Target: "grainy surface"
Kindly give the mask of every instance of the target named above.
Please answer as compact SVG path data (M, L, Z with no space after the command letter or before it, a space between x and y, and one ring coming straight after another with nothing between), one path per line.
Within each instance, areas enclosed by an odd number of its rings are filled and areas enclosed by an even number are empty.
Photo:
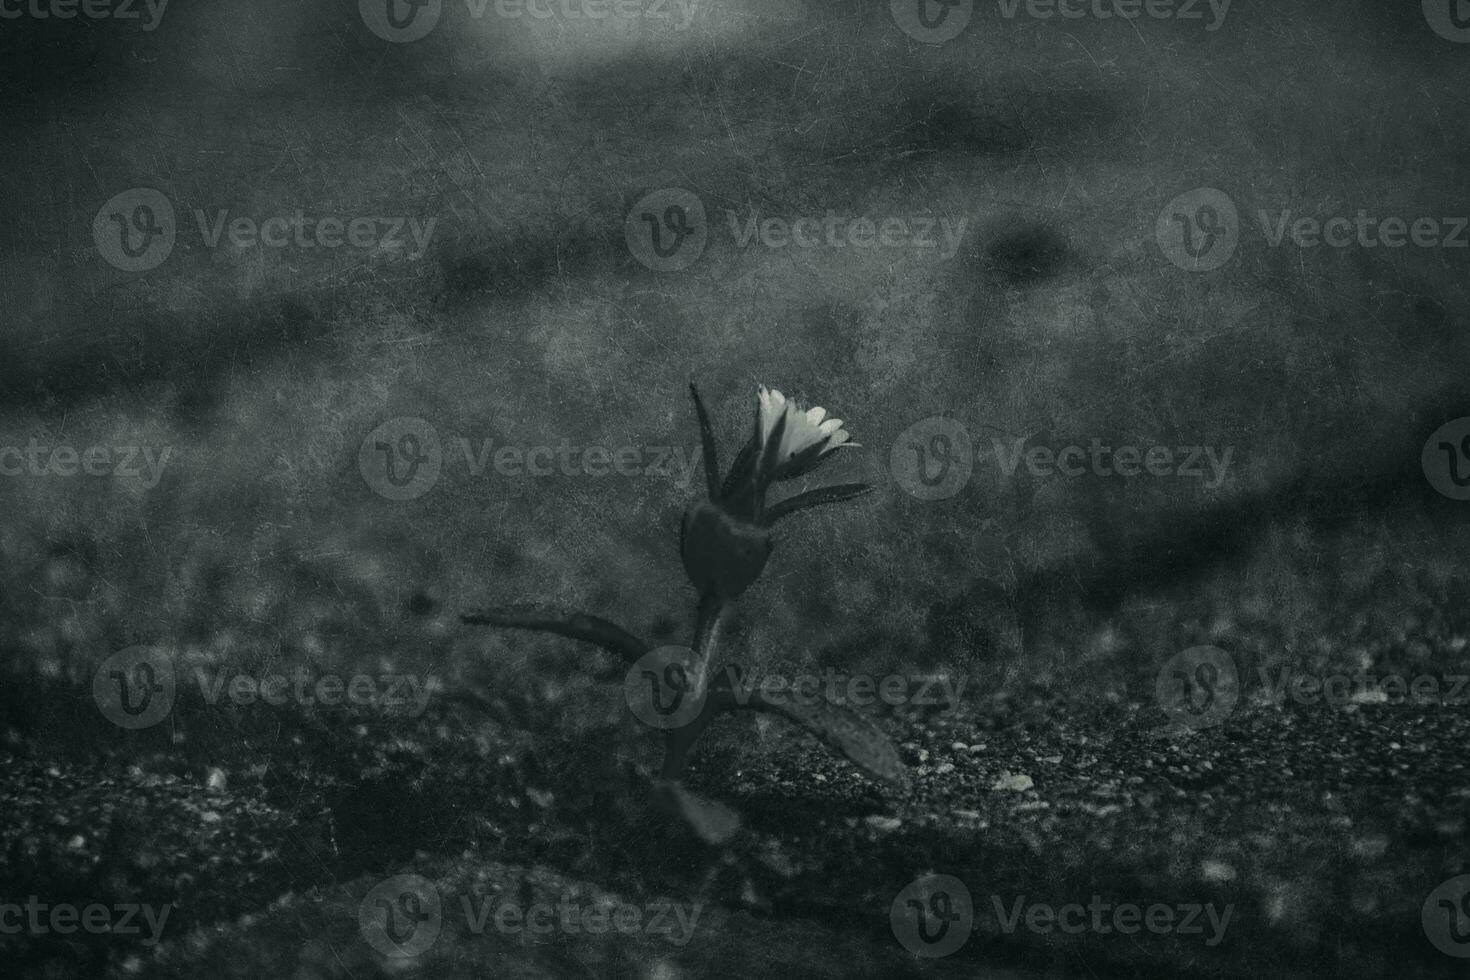
M32 976L934 975L1184 977L1450 975L1465 961L1437 949L1420 918L1436 887L1467 871L1466 703L1268 697L1280 673L1437 679L1445 695L1470 668L1466 507L1433 474L1439 426L1469 417L1466 247L1299 244L1284 220L1464 216L1469 45L1449 38L1436 4L1237 2L1216 19L1040 17L1026 5L981 5L956 39L923 44L882 4L739 0L635 17L506 16L448 2L434 31L409 44L377 37L354 3L200 2L141 19L0 19L0 75L9 90L0 143L0 642L3 646L0 903L167 905L161 939L0 928L0 956ZM763 672L941 677L965 685L956 708L870 708L914 777L907 790L880 785L777 719L720 720L691 764L688 787L739 812L740 833L713 846L653 803L659 740L628 713L622 663L568 639L463 626L460 610L529 600L608 617L653 645L688 642L695 600L679 565L679 515L703 489L687 383L699 382L727 465L747 431L759 382L832 409L858 441L802 486L868 481L875 493L783 520L768 568L733 613L725 655ZM702 903L692 940L560 930L539 944L465 922L460 897L511 896L523 907L568 894L585 904ZM996 908L1093 901L1232 906L1224 938L1003 928ZM295 673L414 677L418 708L234 705L212 682ZM971 939L946 957L916 958L897 940L888 912L905 885L927 873L959 877L975 900ZM408 873L433 885L449 909L433 948L406 962L379 955L358 919L383 880ZM100 712L93 681L109 656L141 645L167 652L180 688L167 718L127 731ZM1198 476L1047 475L1010 456L1091 444L1215 452ZM773 246L747 236L752 218L931 221L937 247ZM1180 269L1160 235L1180 196L1211 187L1237 208L1238 245L1217 270ZM1244 687L1216 724L1181 726L1155 685L1183 650L1224 650ZM403 248L233 242L228 221L294 218L403 218ZM638 240L640 200L678 187L705 208L707 241L687 269L661 269ZM106 242L142 187L169 202L177 236L158 266L130 272ZM634 448L637 476L498 472L495 449ZM420 420L439 438L441 471L425 493L396 499L377 442L401 449L402 419ZM910 452L970 472L951 496L923 500ZM106 475L66 474L55 448L109 450ZM972 449L926 441L961 427Z

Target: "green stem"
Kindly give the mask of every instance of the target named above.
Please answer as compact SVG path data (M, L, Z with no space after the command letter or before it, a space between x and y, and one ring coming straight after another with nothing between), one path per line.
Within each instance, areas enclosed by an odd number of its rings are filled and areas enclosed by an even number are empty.
M720 633L730 607L726 601L712 595L701 596L693 641L693 661L690 667L691 690L697 697L707 695L709 673L717 650ZM714 718L716 705L707 697L700 714L684 726L668 731L665 736L665 754L662 769L662 779L675 780L680 778L695 744Z
M717 649L721 631L729 608L728 602L713 595L701 596L693 641L692 688L696 695L702 695L707 692L708 675Z

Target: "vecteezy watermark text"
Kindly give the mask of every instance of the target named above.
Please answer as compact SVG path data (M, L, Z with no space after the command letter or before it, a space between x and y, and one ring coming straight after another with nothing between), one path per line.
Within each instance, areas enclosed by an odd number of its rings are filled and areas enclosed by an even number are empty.
M446 466L462 463L470 478L481 478L491 474L506 478L587 477L599 479L610 477L674 479L679 488L688 488L701 458L701 449L670 445L581 445L562 438L557 444L517 445L484 438L459 437L442 440L435 426L417 417L398 417L383 422L363 439L358 452L359 471L370 488L389 500L410 500L426 494L437 483Z
M1291 209L1283 209L1274 219L1264 209L1257 212L1258 222L1267 241L1273 247L1279 247L1287 237L1297 247L1310 248L1325 244L1336 249L1353 246L1398 248L1410 244L1417 247L1470 248L1470 238L1465 234L1470 218L1422 216L1410 220L1399 216L1377 217L1359 208L1353 218L1340 215L1324 219L1312 216L1299 216L1294 219Z
M1043 478L1058 475L1075 478L1090 473L1101 477L1116 476L1131 478L1146 474L1156 477L1173 477L1201 479L1205 488L1214 489L1222 485L1233 455L1233 448L1196 445L1173 447L1156 445L1111 447L1094 437L1086 449L1079 445L1069 445L1057 450L1044 446L1035 446L1025 450L1026 437L1013 439L1009 448L999 439L992 441L996 461L1006 476L1013 476L1023 459L1031 476Z
M0 477L73 477L78 475L136 480L145 488L151 489L157 486L173 450L171 446L158 447L131 445L109 445L97 444L79 448L68 444L50 445L33 436L23 448L16 445L0 445Z
M1092 19L1104 21L1114 19L1131 21L1144 17L1157 20L1204 21L1207 9L1212 18L1205 26L1206 31L1213 32L1222 27L1233 0L997 0L997 6L1005 20L1013 20L1022 11L1031 18L1045 20L1055 18L1067 20Z
M925 215L849 215L830 210L821 215L768 215L751 208L743 213L726 208L729 235L736 248L749 249L756 245L773 250L790 248L839 250L910 249L933 253L945 261L956 254L970 219ZM703 254L711 234L711 222L700 196L685 188L674 187L657 189L638 198L624 217L624 236L630 254L645 267L656 272L677 272L692 266Z
M348 246L353 248L392 251L405 249L411 239L414 248L405 252L408 259L418 259L425 253L434 233L438 218L430 217L424 221L415 216L309 216L300 208L290 214L261 217L237 216L231 219L227 209L217 209L211 216L201 209L195 209L194 216L201 239L209 248L217 248L222 238L238 249L249 249L258 245L269 248L332 249Z
M938 708L943 715L956 711L969 680L967 676L890 674L880 677L863 674L850 674L828 667L820 673L798 673L790 675L744 670L732 665L723 672L735 701L743 706L758 696L764 702L776 705L787 704L811 707L822 701L838 706L850 705L864 707L879 703L894 707L907 704Z
M530 18L535 20L600 21L609 19L630 20L672 20L674 31L686 30L695 17L700 0L465 0L471 17L481 19L492 7L496 16L506 19Z
M737 247L748 248L755 242L769 249L780 249L789 246L808 249L820 247L840 249L850 246L858 249L889 248L938 249L940 258L947 259L955 255L968 223L968 218L951 219L928 216L845 217L829 212L823 217L809 216L762 216L753 210L743 219L734 211L726 211L731 235Z
M1286 666L1261 665L1256 671L1259 699L1274 708L1289 703L1306 706L1321 704L1340 709L1349 705L1432 706L1453 708L1470 706L1470 675L1425 673L1410 675L1397 672L1373 673L1363 668L1355 672L1305 672ZM1230 714L1246 692L1249 676L1242 676L1232 655L1216 646L1200 646L1187 649L1167 660L1156 675L1155 688L1158 704L1176 725L1195 730L1219 724Z
M193 681L204 704L212 706L227 702L237 707L293 705L302 708L361 708L417 717L423 713L438 681L434 674L421 676L398 673L354 673L347 675L296 668L288 672L274 671L249 672L232 669L196 666L186 675ZM100 664L93 676L93 698L102 714L116 725L131 730L152 727L170 714L181 691L179 672L171 652L155 647L135 645L110 656Z
M1459 215L1378 215L1365 208L1357 208L1355 214L1302 215L1289 208L1272 211L1256 209L1256 221L1266 246L1276 249L1288 244L1301 249L1328 248L1470 248L1470 217ZM1162 254L1173 264L1190 272L1207 272L1218 269L1232 258L1241 241L1242 221L1234 200L1220 189L1205 187L1188 191L1173 198L1158 215L1154 233Z
M143 946L151 947L157 945L173 905L154 906L147 903L88 904L80 907L71 903L48 903L31 894L24 903L0 901L0 934L9 935L27 934L34 936L50 934L69 935L79 932L96 935L135 936L141 934L143 922L147 924L148 934L140 941Z
M1009 936L1020 929L1043 935L1054 933L1135 936L1142 933L1202 937L1206 946L1215 947L1223 940L1234 913L1232 902L1218 909L1214 903L1177 903L1112 901L1094 893L1088 902L1030 902L1025 894L1007 900L999 894L990 895L990 906L1000 930ZM896 940L914 955L935 959L954 953L966 943L975 925L976 906L964 881L948 874L929 874L916 879L899 892L890 906L890 923Z
M305 250L351 248L405 256L414 261L424 256L434 235L438 219L434 217L367 215L309 215L300 207L288 213L232 216L227 208L217 208L210 212L198 207L192 213L201 244L213 250L225 242L237 250L260 248ZM180 223L172 200L153 188L134 187L117 194L104 203L93 218L93 238L98 252L108 263L125 272L144 272L157 267L169 257L178 239Z
M1086 905L1074 902L1058 906L1043 902L1028 903L1025 895L1017 896L1007 907L1000 895L991 895L991 901L996 918L1003 932L1013 934L1023 923L1027 931L1040 934L1056 932L1073 935L1084 933L1134 935L1144 931L1156 935L1205 936L1204 944L1211 948L1221 943L1234 911L1233 903L1227 903L1218 911L1214 903L1157 903L1105 902L1101 896L1093 895Z
M500 934L519 936L523 941L541 942L557 935L642 935L660 938L676 947L685 947L692 937L705 905L701 901L688 905L663 899L636 904L611 899L594 902L565 891L558 900L520 903L485 895L460 894L457 902L449 903L432 882L416 874L398 874L379 883L366 894L359 907L359 928L364 939L381 954L392 959L410 958L424 954L437 939L451 908L462 914L465 932L478 937L492 927Z
M1204 445L1109 445L1094 436L1087 445L1071 444L1055 448L1039 445L1027 447L1030 437L991 440L992 455L1003 476L1012 477L1023 464L1032 477L1042 479L1057 477L1076 478L1090 474L1097 477L1130 479L1142 477L1198 479L1206 490L1222 486L1232 463L1235 448ZM896 482L905 492L921 500L942 500L958 494L970 481L978 454L967 428L957 419L936 415L909 426L891 445L889 465Z
M170 0L0 0L0 20L12 20L26 18L41 20L53 19L62 20L74 19L79 16L92 20L142 20L141 30L149 33L158 27Z
M685 726L699 716L710 690L726 691L739 706L749 705L752 701L777 706L813 707L818 704L864 707L880 703L893 707L908 705L937 708L940 714L955 713L970 678L939 673L920 675L893 674L880 677L864 674L850 674L829 667L818 673L796 671L789 674L745 669L732 665L713 675L703 691L693 691L692 673L695 654L687 647L669 644L646 653L626 672L624 688L626 700L635 716L653 728L668 729Z

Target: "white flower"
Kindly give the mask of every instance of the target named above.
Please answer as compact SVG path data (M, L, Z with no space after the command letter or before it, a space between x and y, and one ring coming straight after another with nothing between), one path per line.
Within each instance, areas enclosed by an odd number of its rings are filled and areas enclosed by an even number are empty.
M760 445L764 448L775 429L778 420L784 415L785 424L775 462L779 468L801 453L811 451L820 459L843 445L858 446L850 441L850 433L842 427L842 419L828 418L825 409L819 406L803 411L795 401L787 399L780 391L762 386L757 390L760 405L759 424Z

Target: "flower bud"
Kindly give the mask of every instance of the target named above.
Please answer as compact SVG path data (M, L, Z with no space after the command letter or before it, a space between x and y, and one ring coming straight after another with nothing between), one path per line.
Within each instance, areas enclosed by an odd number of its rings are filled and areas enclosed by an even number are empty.
M745 591L762 573L772 549L769 533L760 527L736 519L718 507L706 502L698 502L685 512L681 536L681 552L686 573L701 595L711 595L731 601Z

